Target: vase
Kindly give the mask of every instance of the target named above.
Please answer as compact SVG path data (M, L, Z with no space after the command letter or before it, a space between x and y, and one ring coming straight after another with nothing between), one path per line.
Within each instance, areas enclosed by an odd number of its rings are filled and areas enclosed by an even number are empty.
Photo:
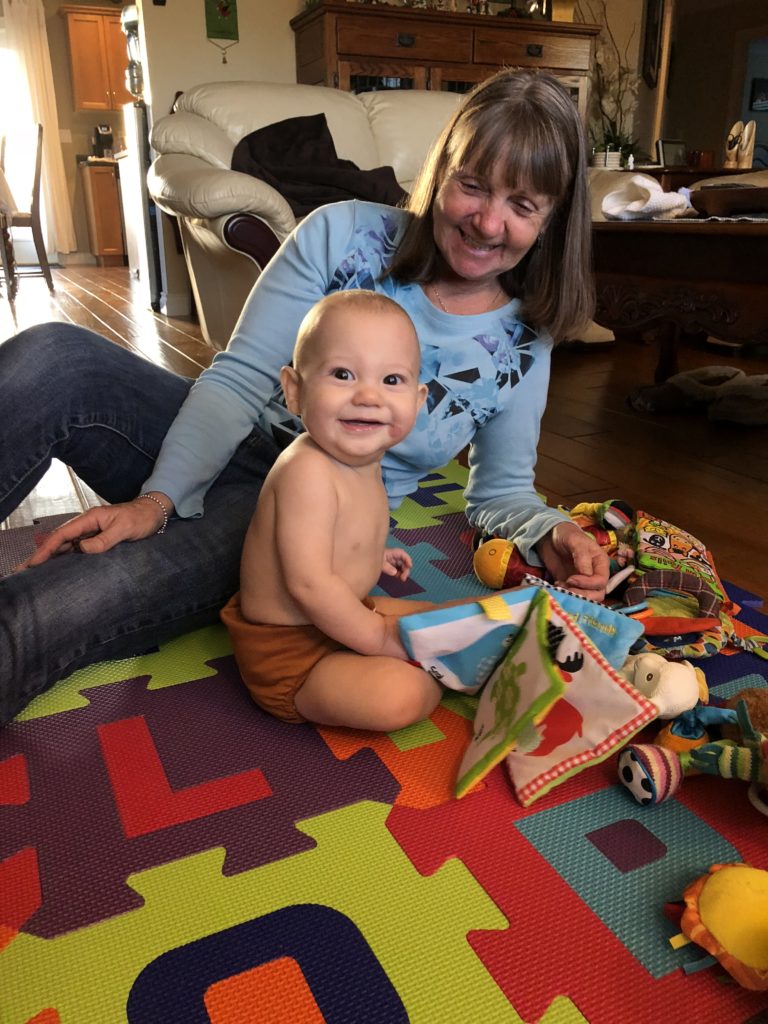
M593 152L590 163L592 167L598 167L608 169L621 169L622 154L619 150L613 151L600 150Z

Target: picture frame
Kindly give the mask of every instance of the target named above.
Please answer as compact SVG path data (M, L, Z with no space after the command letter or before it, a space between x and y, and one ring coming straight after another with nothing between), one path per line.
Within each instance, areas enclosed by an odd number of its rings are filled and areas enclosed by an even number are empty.
M688 161L687 156L687 148L685 142L681 140L660 139L656 140L657 160L662 167L680 167L687 166Z
M648 88L655 88L658 80L661 44L661 32L664 9L664 0L646 0L646 8L645 12L642 57L642 77Z
M768 112L768 78L753 78L751 82L749 107L750 111L759 111Z

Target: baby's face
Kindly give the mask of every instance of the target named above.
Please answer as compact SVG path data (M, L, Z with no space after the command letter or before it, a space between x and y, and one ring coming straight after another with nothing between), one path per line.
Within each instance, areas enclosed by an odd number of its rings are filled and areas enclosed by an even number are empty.
M318 445L340 461L352 465L361 465L379 459L387 449L398 443L411 429L426 395L426 387L418 383L419 349L414 330L407 318L395 312L350 307L327 312L302 357L296 386L298 411L309 434Z

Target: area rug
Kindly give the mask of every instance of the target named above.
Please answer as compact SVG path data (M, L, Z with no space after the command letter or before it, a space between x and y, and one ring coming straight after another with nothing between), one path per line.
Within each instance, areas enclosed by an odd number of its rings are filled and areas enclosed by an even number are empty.
M451 797L457 768L471 732L473 698L449 695L426 723L388 735L281 724L253 706L238 676L224 628L212 626L133 659L94 666L55 686L0 733L0 1021L4 1024L449 1024L620 1024L667 1021L673 1016L737 1024L768 1020L768 997L737 985L694 944L675 949L676 913L684 888L714 864L742 861L768 869L768 821L749 802L745 783L708 776L686 777L676 796L657 807L641 807L617 781L615 758L591 767L523 810L501 765L460 802ZM465 470L456 464L424 481L393 520L393 537L413 555L416 571L404 590L439 600L483 592L472 575L470 540L461 506ZM747 686L768 687L768 661L742 652L701 662L715 696L725 697ZM743 622L766 629L759 598L732 588ZM43 521L18 540L27 545L49 525Z

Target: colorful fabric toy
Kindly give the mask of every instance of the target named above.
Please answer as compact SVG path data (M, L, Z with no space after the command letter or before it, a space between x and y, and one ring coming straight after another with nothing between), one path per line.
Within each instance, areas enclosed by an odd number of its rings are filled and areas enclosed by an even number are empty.
M712 865L708 872L689 885L683 895L685 907L681 920L683 936L704 948L742 986L753 991L768 991L768 872L741 863ZM683 944L678 937L673 937L672 944L677 947Z
M561 507L577 525L594 537L598 544L607 551L611 560L611 575L612 579L633 561L633 549L621 538L632 520L632 510L623 502L610 500L602 503L581 503L569 510ZM525 581L526 575L553 581L542 566L536 566L523 559L513 542L501 538L489 537L479 537L473 558L473 568L478 579L491 589L504 589L517 586Z
M728 646L747 651L768 659L768 636L758 632L748 635L739 634L731 614L733 607L720 580L711 554L703 543L685 530L644 511L634 511L622 501L611 500L601 503L582 503L564 511L607 552L610 560L610 574L607 590L614 607L621 607L628 614L642 615L644 634L633 652L655 652L673 660L708 657ZM550 581L542 567L527 564L512 542L496 538L483 538L474 555L474 570L481 582L494 589L517 586L530 575Z
M698 706L680 716L684 724L681 732L690 734L679 742L669 742L669 736L660 734L655 744L629 744L618 758L618 778L636 800L643 805L654 805L662 802L677 792L685 775L706 773L752 781L748 798L761 813L768 813L768 808L760 796L760 786L768 784L768 739L752 728L745 702L740 700L737 710ZM703 728L705 724L723 726L736 722L741 730L742 745L730 739L710 740Z
M567 778L591 764L602 761L656 716L656 707L622 678L548 590L542 587L530 604L529 614L521 626L511 648L491 676L481 694L475 718L474 735L459 768L456 793L459 798L504 758L519 802L525 807Z
M619 779L639 804L646 805L655 805L663 802L677 791L682 783L683 771L680 758L674 752L653 744L630 744L619 754L618 767Z
M706 744L690 752L691 766L699 771L750 782L749 796L752 803L761 813L768 814L768 807L760 794L762 789L768 786L768 737L754 729L750 720L746 702L742 698L737 705L736 714L742 737L740 745L731 740L724 740L717 744Z
M530 586L480 599L476 602L405 616L399 620L400 637L409 656L434 676L443 686L472 694L479 691L508 650L529 613L531 602L545 584L538 580L538 586ZM605 606L556 588L547 588L552 590L563 609L601 652L608 662L617 670L623 664L630 649L642 632L641 624Z
M660 718L671 719L696 706L699 700L707 704L708 693L704 674L688 661L671 661L653 652L629 656L622 667L622 675L656 705Z

